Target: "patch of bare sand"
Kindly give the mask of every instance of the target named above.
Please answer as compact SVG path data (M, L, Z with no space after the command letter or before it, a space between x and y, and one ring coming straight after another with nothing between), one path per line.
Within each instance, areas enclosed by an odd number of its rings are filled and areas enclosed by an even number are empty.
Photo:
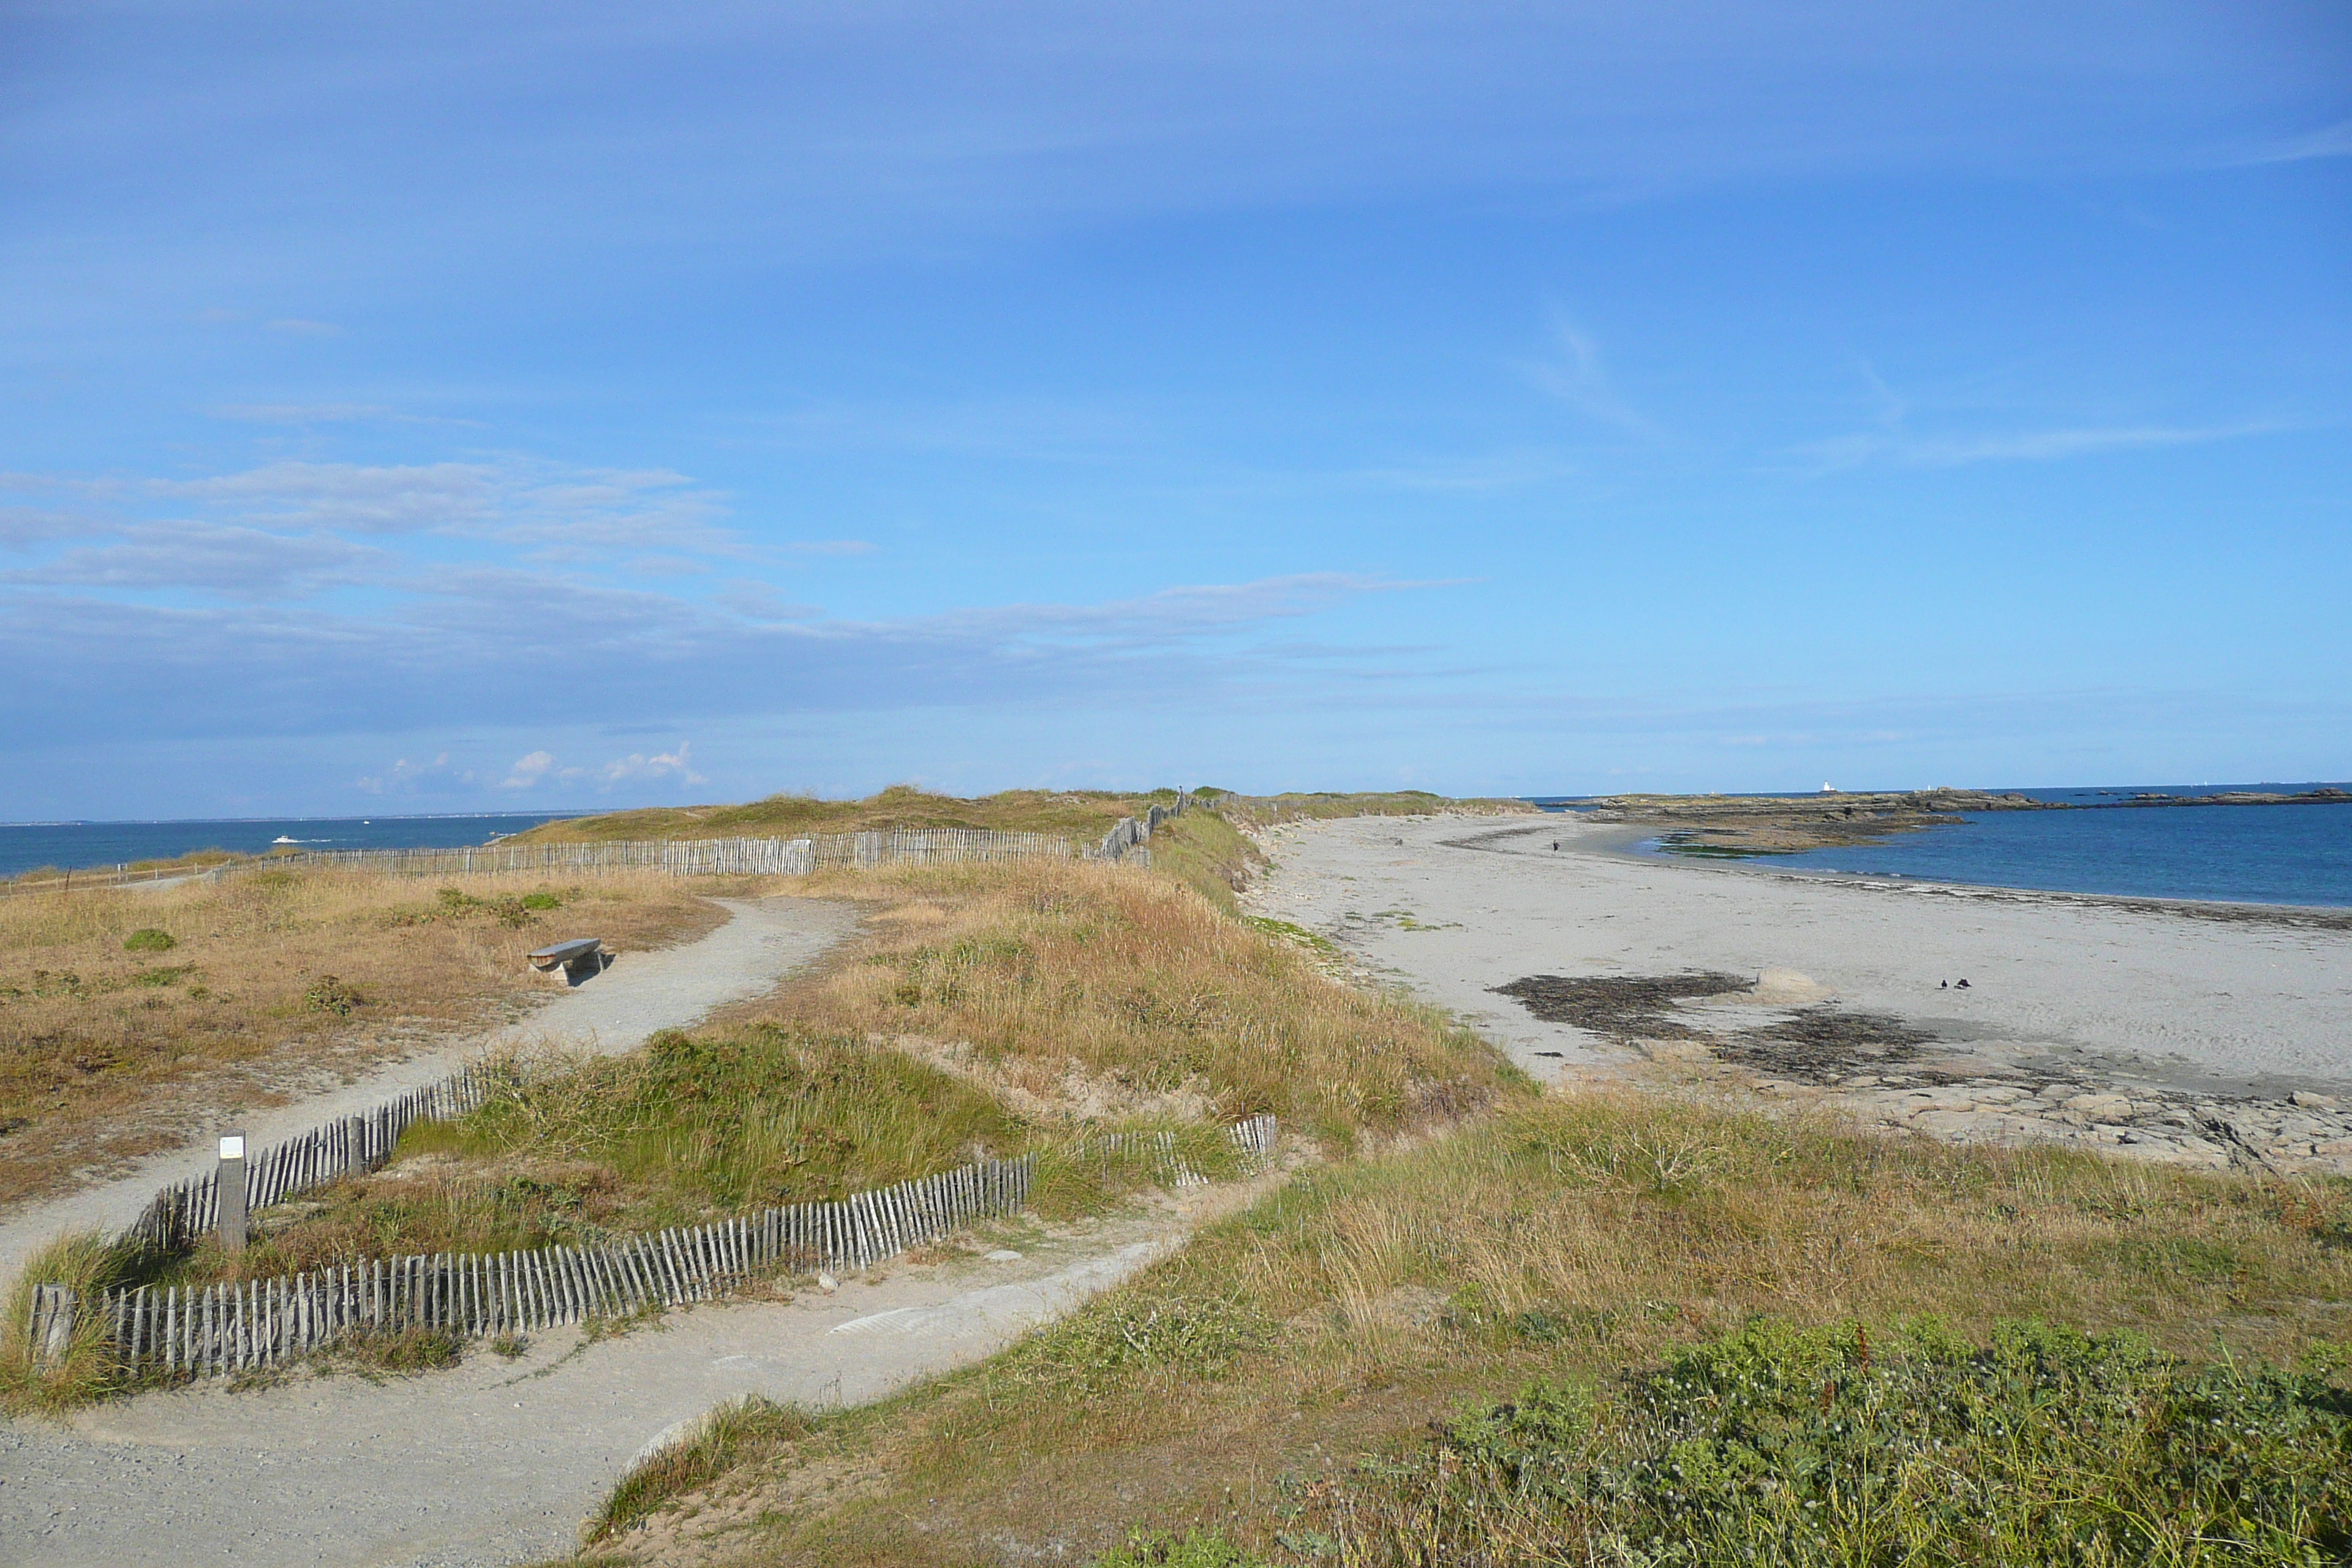
M1954 1142L2053 1141L2190 1164L2352 1172L2352 933L2333 921L2126 900L1786 876L1754 868L1655 862L1617 852L1627 833L1553 817L1541 822L1343 822L1290 825L1263 837L1276 868L1246 896L1251 911L1294 922L1341 944L1359 969L1459 1013L1542 1079L1637 1074L1751 1088L1772 1103L1802 1103Z

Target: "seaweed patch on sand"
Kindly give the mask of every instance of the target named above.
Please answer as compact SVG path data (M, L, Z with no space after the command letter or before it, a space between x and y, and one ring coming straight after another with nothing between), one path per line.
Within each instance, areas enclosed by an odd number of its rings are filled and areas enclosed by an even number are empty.
M1771 1024L1746 1030L1727 1039L1708 1042L1717 1058L1777 1078L1813 1083L1833 1083L1857 1072L1876 1071L1910 1062L1937 1037L1889 1015L1844 1011L1827 1006L1804 1008Z
M1520 1001L1532 1016L1546 1022L1568 1024L1616 1040L1712 1038L1672 1016L1677 1002L1750 991L1755 982L1746 977L1717 972L1696 971L1670 975L1641 977L1595 977L1529 976L1490 989Z

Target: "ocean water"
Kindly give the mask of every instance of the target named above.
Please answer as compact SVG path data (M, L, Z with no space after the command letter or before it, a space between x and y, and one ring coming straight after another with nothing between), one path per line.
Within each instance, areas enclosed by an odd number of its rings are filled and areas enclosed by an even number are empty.
M2018 792L2109 809L1967 814L1964 823L1900 836L1876 844L1760 858L1752 864L1775 868L1845 872L1978 885L2123 896L2324 907L2352 907L2352 804L2139 808L2112 805L2137 789Z
M332 849L467 847L582 812L445 816L383 816L368 818L292 818L45 824L0 824L0 877L47 867L78 869L174 857L210 848L257 855L286 839L309 848Z

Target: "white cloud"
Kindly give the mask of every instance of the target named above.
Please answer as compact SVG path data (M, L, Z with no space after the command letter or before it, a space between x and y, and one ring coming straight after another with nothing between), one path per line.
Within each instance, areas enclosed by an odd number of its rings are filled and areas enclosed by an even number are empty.
M353 782L362 792L375 795L458 795L471 792L478 781L473 770L451 768L449 753L443 751L428 764L416 764L403 757L379 774L359 778Z
M333 323L298 318L281 318L268 322L268 330L282 335L310 337L340 336L344 329Z
M647 756L638 752L606 763L600 771L604 789L608 789L622 783L665 779L672 779L688 785L708 783L706 776L693 771L689 764L690 743L682 741L674 752Z
M536 750L517 760L499 787L512 790L527 789L535 786L554 767L556 760L552 754L543 750Z

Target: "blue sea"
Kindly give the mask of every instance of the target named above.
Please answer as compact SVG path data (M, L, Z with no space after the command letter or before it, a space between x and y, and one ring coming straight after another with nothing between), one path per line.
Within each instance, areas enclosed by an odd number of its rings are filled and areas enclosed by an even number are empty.
M583 812L482 815L385 816L365 818L271 818L176 821L0 824L0 876L12 876L36 868L92 868L215 849L247 854L262 854L276 847L329 849L467 847Z
M1969 814L1962 823L1901 836L1874 844L1759 858L1754 864L1769 868L1864 874L1958 883L2119 896L2323 907L2352 907L2352 804L2135 807L2126 804L2135 794L2207 795L2235 789L2292 794L2321 786L2263 784L2021 790L2036 798L2104 809Z

